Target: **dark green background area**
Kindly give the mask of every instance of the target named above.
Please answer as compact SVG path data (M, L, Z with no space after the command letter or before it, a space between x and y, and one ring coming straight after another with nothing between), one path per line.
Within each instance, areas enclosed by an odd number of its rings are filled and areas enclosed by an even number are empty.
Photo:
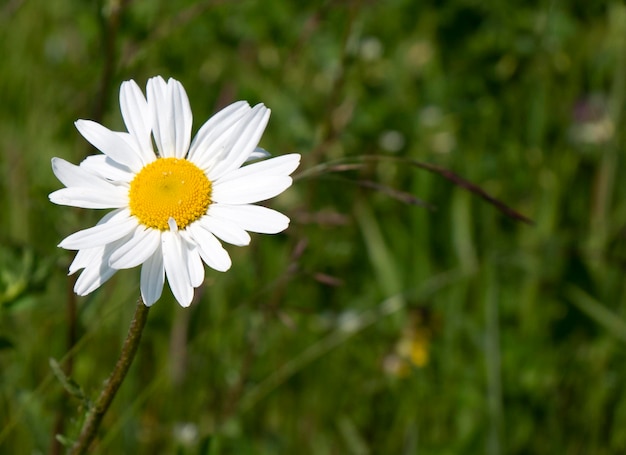
M180 309L168 289L152 309L136 361L104 421L94 454L626 454L626 181L624 112L626 91L626 7L620 1L262 1L79 1L5 0L0 11L0 453L59 453L53 441L57 429L71 440L78 433L84 408L79 399L67 395L49 367L49 358L72 363L72 377L93 400L116 361L139 293L139 269L122 271L90 296L78 298L76 324L71 324L72 280L65 275L73 254L55 247L66 235L94 224L103 212L54 206L46 196L61 186L52 173L49 161L54 155L75 163L95 152L74 129L74 120L88 117L116 130L124 129L117 100L120 82L134 78L143 89L148 78L158 74L180 80L187 90L194 115L194 132L218 109L238 99L265 103L273 113L260 145L275 155L298 152L303 158L292 188L265 204L285 213L293 220L287 232L274 236L255 235L249 248L227 247L234 265L226 274L210 271L191 309ZM453 181L415 166L414 160L453 171L534 222L518 221ZM419 332L428 357L426 365L413 365L396 347ZM68 356L68 338L75 328L76 344Z

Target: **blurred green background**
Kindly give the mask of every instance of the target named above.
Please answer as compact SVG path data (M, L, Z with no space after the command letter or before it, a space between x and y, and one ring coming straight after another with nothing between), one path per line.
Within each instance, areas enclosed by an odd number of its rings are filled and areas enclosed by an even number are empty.
M85 1L3 0L0 11L0 454L62 454L53 434L75 437L85 408L79 399L68 395L53 374L48 359L56 359L92 400L117 359L138 295L138 270L122 271L89 297L75 298L66 270L74 254L55 247L64 236L93 224L103 213L51 205L46 195L61 186L50 170L53 155L76 163L95 152L73 128L76 118L92 118L113 129L123 129L117 98L120 82L133 78L143 87L150 76L176 77L188 91L194 115L194 132L217 109L237 99L266 103L273 115L260 145L276 155L299 152L304 157L292 188L267 204L289 215L293 223L283 235L254 237L250 248L228 247L234 266L225 274L210 271L193 307L181 309L168 291L152 309L136 361L104 421L94 454L626 454L626 165L624 161L626 66L626 7L622 1L423 0L353 1ZM452 181L414 166L410 160L432 163L456 173L534 221L532 226L514 219Z

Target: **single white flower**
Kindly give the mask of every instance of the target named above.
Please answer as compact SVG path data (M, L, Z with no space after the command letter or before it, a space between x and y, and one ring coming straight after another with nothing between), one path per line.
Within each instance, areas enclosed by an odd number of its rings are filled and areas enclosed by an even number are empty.
M64 249L79 250L69 269L70 274L84 268L73 289L80 295L89 294L110 278L116 271L142 265L140 287L144 304L151 305L160 298L166 275L173 294L182 307L190 306L195 288L203 283L205 270L202 261L215 270L226 271L232 266L230 258L218 239L234 245L246 245L251 241L247 231L271 234L287 229L290 220L279 212L253 204L277 196L292 184L291 173L299 166L300 154L290 154L242 166L245 162L268 156L257 145L269 119L270 111L262 103L252 107L242 100L224 108L205 123L191 142L192 115L187 95L180 82L170 78L167 83L159 76L147 81L147 99L133 80L122 83L120 91L121 113L128 132L114 132L93 121L79 119L75 124L79 132L104 155L89 156L78 167L58 157L52 160L53 172L66 187L50 194L50 200L57 204L96 209L111 209L95 226L72 234L58 245ZM153 150L153 139L159 152Z

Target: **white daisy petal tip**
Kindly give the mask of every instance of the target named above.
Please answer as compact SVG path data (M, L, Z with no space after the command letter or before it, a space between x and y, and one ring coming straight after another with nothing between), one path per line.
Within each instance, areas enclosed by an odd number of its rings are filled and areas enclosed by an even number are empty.
M170 217L168 220L168 225L171 232L176 232L178 231L178 227L176 221L173 217Z
M160 234L159 237L159 242L157 246L157 250L142 264L140 279L140 287L142 299L146 306L151 306L161 297L164 283L165 275L163 261L163 257L160 242Z
M193 300L193 294L192 292L191 297L184 301L178 301L179 305L183 308L187 308L190 307Z
M268 151L262 148L258 147L250 154L250 156L246 159L246 163L253 161L269 158L271 155Z

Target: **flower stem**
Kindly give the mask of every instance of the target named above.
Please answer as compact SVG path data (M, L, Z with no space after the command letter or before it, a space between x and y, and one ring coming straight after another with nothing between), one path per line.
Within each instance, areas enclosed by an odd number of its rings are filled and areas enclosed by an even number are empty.
M105 385L92 408L89 411L80 433L75 443L70 450L70 455L78 455L86 453L90 445L97 434L98 429L105 414L114 398L116 393L121 385L131 365L139 344L144 326L146 322L149 309L143 302L140 296L137 303L137 307L126 338L124 342L121 354L114 368Z

